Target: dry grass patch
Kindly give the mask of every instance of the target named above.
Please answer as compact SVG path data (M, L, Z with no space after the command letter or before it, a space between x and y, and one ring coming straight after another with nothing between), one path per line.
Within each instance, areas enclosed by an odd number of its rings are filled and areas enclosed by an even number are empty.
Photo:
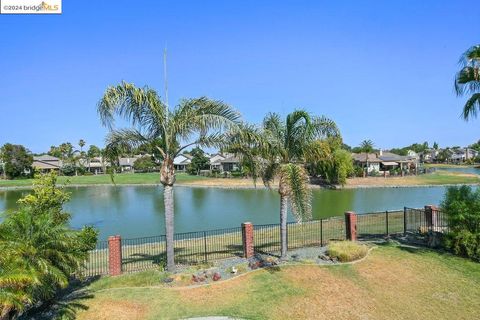
M122 300L99 299L101 300L96 300L89 304L88 312L80 313L77 320L88 320L92 319L101 320L108 320L112 319L121 320L142 320L146 318L148 308L146 304Z

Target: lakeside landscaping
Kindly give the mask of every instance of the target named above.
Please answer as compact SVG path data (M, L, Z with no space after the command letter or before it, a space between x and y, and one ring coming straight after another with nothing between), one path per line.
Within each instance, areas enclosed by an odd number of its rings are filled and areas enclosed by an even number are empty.
M480 178L476 175L456 172L440 171L429 174L414 176L382 178L384 177L351 178L347 180L346 188L365 187L417 186L428 185L474 184L480 184ZM176 176L177 185L215 187L240 188L255 188L254 180L243 178L216 178L190 175L179 172ZM160 184L159 173L127 173L125 174L116 174L114 180L117 185L144 185ZM110 175L93 175L89 176L58 176L58 184L67 183L74 186L79 185L112 185L112 181ZM19 179L17 180L0 180L0 188L5 187L31 187L34 179ZM263 187L262 181L257 181L257 187Z
M407 319L417 318L428 319L450 318L463 319L475 319L480 306L480 265L469 260L429 250L395 246L381 246L371 252L367 259L357 264L323 267L315 265L308 266L290 266L273 269L263 269L232 280L195 288L168 288L163 283L162 272L151 271L115 277L106 277L90 285L89 289L94 298L80 301L88 308L78 313L78 319L179 319L197 316L221 315L249 319L276 319L280 318L301 319L327 318L344 319L384 319L388 318Z

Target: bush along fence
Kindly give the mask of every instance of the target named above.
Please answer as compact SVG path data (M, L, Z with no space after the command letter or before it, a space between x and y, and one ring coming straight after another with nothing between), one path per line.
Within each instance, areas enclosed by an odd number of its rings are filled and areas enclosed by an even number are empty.
M405 208L401 210L394 210L361 214L353 212L346 212L344 217L336 217L299 223L288 223L287 230L288 250L304 247L324 246L333 240L350 240L379 238L394 234L421 233L432 231L444 233L449 230L443 213L433 206L426 206L422 209ZM189 265L209 262L222 259L237 257L244 257L248 258L257 253L276 255L280 252L280 224L253 225L249 222L245 222L239 227L223 229L175 234L174 238L175 256L176 263L180 265ZM109 237L108 241L102 241L97 244L96 250L92 250L81 276L88 277L102 275L115 275L157 268L163 265L166 260L166 247L164 235L129 239L123 239L118 235Z

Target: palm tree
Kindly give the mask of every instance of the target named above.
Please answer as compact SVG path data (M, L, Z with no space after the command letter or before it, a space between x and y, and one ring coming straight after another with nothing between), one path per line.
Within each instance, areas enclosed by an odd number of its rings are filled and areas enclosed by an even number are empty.
M333 121L324 117L313 117L305 111L297 110L287 115L285 120L275 113L268 114L264 119L262 128L258 129L251 126L245 126L235 134L230 137L230 150L242 156L242 161L248 168L254 179L260 176L266 186L270 187L276 176L279 182L278 189L280 197L280 221L281 259L286 258L287 250L287 211L289 206L298 222L311 218L311 191L309 185L309 178L304 165L306 157L311 159L316 150L311 146L316 140L324 137L339 136L338 128Z
M160 175L160 181L164 187L165 225L167 256L167 269L172 272L175 268L174 257L174 201L173 186L175 182L174 158L185 149L194 145L208 147L219 147L224 141L222 131L237 125L240 118L240 114L223 102L209 99L205 97L181 100L172 111L161 100L156 91L148 87L139 88L129 83L123 82L116 86L108 88L98 104L98 112L103 124L109 128L110 132L107 138L107 148L129 150L148 143L152 144L158 152L162 161ZM113 129L115 115L130 122L133 128Z
M471 95L465 104L463 109L462 116L466 120L477 116L477 113L480 108L480 45L476 45L465 51L460 59L459 64L461 65L461 69L456 73L454 86L457 96Z
M80 148L80 152L83 153L83 147L85 146L86 142L82 139L80 139L78 145L79 143Z
M365 140L361 142L360 148L362 152L365 152L365 166L364 177L368 176L368 157L369 153L372 153L374 149L373 150L374 145L372 141L370 140Z

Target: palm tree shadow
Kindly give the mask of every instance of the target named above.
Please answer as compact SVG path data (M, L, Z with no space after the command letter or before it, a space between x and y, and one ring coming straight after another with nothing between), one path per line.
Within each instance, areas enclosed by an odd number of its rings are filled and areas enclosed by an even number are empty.
M62 319L76 319L77 312L83 310L88 310L88 306L83 301L94 298L94 296L87 287L92 283L98 280L100 276L95 276L82 281L78 280L73 280L67 288L59 291L55 297L51 301L38 306L33 307L19 317L18 320L39 320Z

